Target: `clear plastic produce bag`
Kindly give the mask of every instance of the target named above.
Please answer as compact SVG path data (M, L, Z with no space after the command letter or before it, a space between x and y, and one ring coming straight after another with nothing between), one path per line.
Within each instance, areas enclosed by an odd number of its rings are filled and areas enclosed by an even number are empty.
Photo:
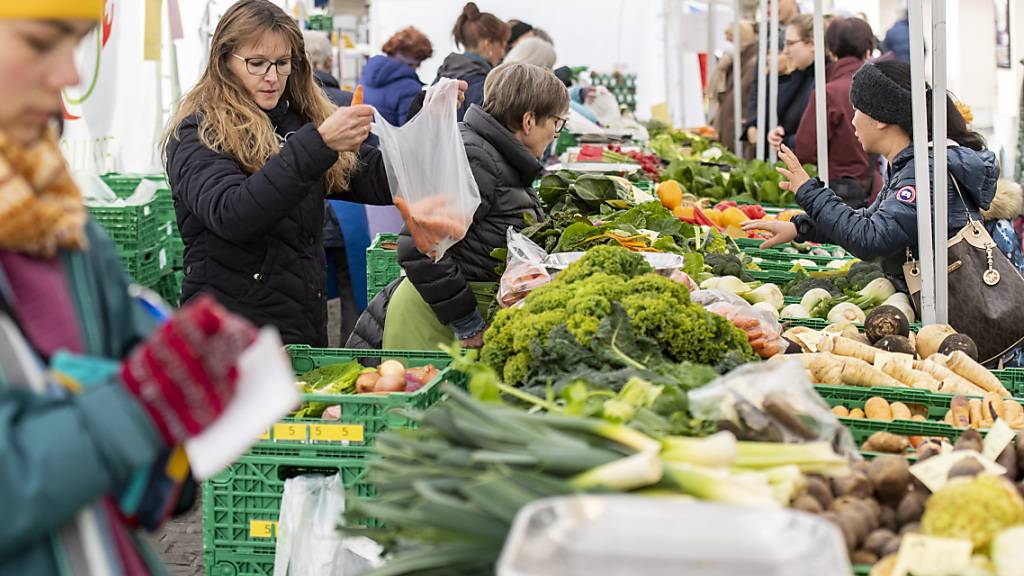
M506 269L499 282L498 299L502 307L510 307L523 299L532 291L548 283L553 278L545 265L548 254L539 246L510 226L506 233L507 247Z
M456 80L442 78L427 90L422 110L402 127L391 126L377 111L371 130L380 138L380 147L392 195L420 251L438 261L451 246L464 237L480 204L479 190L471 171L456 117L458 84Z
M798 511L757 509L713 503L623 495L604 496L569 496L543 499L523 507L516 516L496 568L496 576L611 576L616 575L673 576L849 576L850 567L843 538L837 526L824 519Z
M797 360L777 362L746 364L687 395L693 417L716 422L721 430L732 431L739 440L798 443L816 441L829 442L837 454L849 456L857 453L852 436L831 411L829 406L814 389L801 362Z
M344 489L340 475L331 476L315 475L302 475L286 480L281 505L275 555L274 576L356 576L379 564L380 547L366 538L343 538L337 527L344 509Z
M775 316L768 312L756 309L742 298L734 294L718 290L698 290L691 293L691 301L701 305L710 312L726 318L736 326L746 332L753 351L763 358L768 358L785 352L787 344L782 335L782 327Z

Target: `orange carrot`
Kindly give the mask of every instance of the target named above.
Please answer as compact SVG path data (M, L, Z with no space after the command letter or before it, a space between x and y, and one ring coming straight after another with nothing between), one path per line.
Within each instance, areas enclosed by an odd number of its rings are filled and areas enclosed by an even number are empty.
M364 101L363 86L361 85L357 85L353 94L351 105L355 106L358 105L362 105Z

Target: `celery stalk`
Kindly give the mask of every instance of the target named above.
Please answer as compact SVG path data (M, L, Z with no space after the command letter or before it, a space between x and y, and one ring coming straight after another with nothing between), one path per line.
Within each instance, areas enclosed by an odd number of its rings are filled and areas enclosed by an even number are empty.
M737 455L737 442L734 435L727 431L722 431L705 438L694 438L674 436L666 437L662 442L662 459L667 462L681 462L714 467L731 466Z

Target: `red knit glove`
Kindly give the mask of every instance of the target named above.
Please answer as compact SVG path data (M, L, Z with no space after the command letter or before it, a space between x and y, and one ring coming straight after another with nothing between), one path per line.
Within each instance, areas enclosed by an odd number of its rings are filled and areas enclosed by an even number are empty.
M246 320L229 313L209 296L202 296L185 306L168 322L152 334L147 341L135 349L122 365L122 378L127 388L142 404L168 445L172 446L200 433L219 416L234 395L238 377L237 363L241 353L252 344L258 334L256 328Z

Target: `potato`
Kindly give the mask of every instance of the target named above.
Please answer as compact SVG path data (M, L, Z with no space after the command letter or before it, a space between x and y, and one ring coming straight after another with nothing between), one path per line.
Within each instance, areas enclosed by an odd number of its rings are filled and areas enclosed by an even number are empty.
M881 452L897 454L906 450L909 446L909 441L905 437L887 432L874 432L862 446L861 450L865 452Z
M877 555L866 550L861 549L856 551L850 556L850 560L853 565L871 565L876 563L878 559Z
M382 363L378 369L380 376L395 375L404 377L405 372L405 368L402 363L396 360L387 360Z
M896 511L897 517L897 523L901 526L917 523L923 514L927 500L928 495L920 491L915 490L909 492L901 499Z
M846 407L841 405L836 406L832 407L831 412L836 416L841 418L845 418L849 416L850 411Z
M961 434L954 445L954 451L969 450L973 450L978 452L982 452L983 441L980 433L975 429L968 429Z
M957 477L971 477L976 476L984 471L984 467L976 458L968 457L961 460L951 467L948 472L947 478L950 479Z
M1011 444L1007 445L996 459L996 463L1002 466L1006 469L1005 476L1010 482L1016 482L1019 478L1019 473L1016 448Z
M792 509L799 510L813 514L820 514L823 510L823 508L817 499L808 494L803 494L794 499L790 506Z
M898 537L890 541L882 548L880 556L894 555L898 553L902 542L902 537Z
M893 420L912 420L912 414L908 406L901 402L895 402L890 405L890 409Z
M881 555L881 551L891 539L897 538L897 535L891 530L884 528L879 528L868 535L863 544L862 549L877 556Z
M850 410L848 418L855 419L864 419L865 415L864 411L860 408L855 408Z
M879 517L880 519L880 527L889 529L894 531L898 529L897 515L895 509L890 506L882 506Z
M857 534L860 542L870 532L880 527L880 521L878 512L866 503L868 499L863 499L851 496L838 498L833 504L832 509L841 515L850 510L854 511L863 521L866 531Z
M864 410L865 414L868 419L876 420L891 421L893 416L889 403L884 398L878 397L870 397L865 404Z
M912 416L911 419L913 421L923 422L927 421L927 420L926 416L921 415L917 414Z
M832 492L836 497L853 496L860 498L869 498L872 494L873 488L870 480L867 475L858 471L854 471L845 476L832 478Z
M808 476L806 479L807 487L806 485L807 494L816 499L822 509L829 509L834 499L831 487L827 480L819 476Z
M910 479L909 463L902 455L882 455L871 461L868 476L872 483L876 497L885 502L898 502L906 494Z

